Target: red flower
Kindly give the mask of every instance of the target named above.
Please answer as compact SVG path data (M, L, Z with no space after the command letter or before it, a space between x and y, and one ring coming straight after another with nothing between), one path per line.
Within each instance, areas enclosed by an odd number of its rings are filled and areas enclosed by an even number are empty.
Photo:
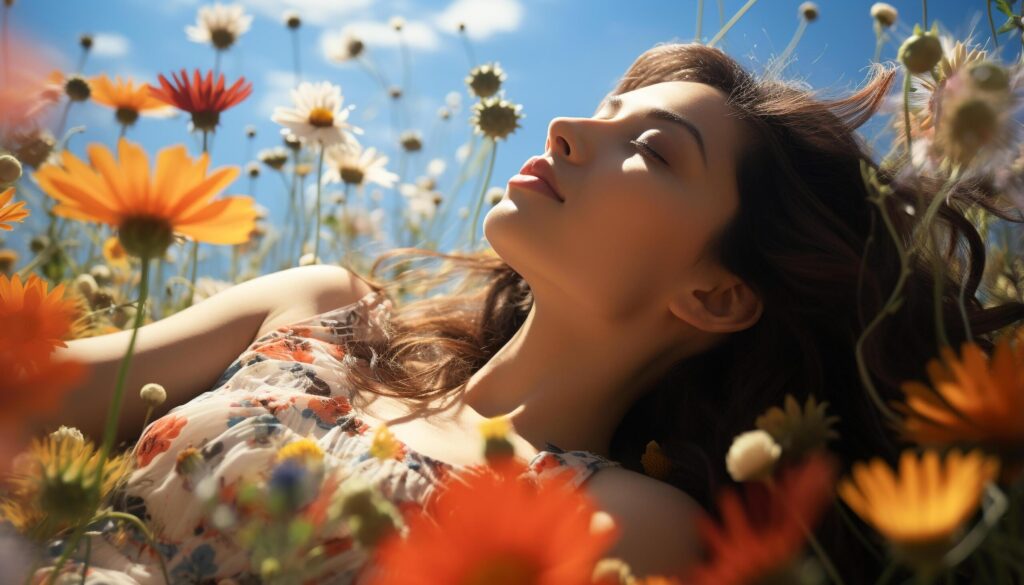
M735 585L755 582L757 578L783 571L803 547L805 538L801 523L812 530L822 510L831 502L836 468L829 457L814 453L797 467L787 470L770 491L760 484L746 484L746 506L734 490L726 490L719 496L719 509L723 524L718 524L706 516L698 518L698 528L707 547L709 561L691 571L687 584Z
M318 419L326 423L332 423L338 418L351 412L351 405L347 398L339 396L324 398L315 398L308 401L307 406Z
M240 103L253 92L252 82L247 83L244 77L240 77L230 88L225 89L225 81L223 73L219 75L215 85L212 71L202 78L198 69L193 72L193 79L189 79L187 71L182 69L179 76L172 73L174 83L169 82L163 74L159 75L160 88L150 87L153 96L192 115L192 121L196 128L205 131L212 131L218 125L220 113Z
M180 434L181 430L188 422L187 418L171 415L158 419L145 434L136 447L137 468L142 468L148 465L157 455L166 451L170 448L171 441Z

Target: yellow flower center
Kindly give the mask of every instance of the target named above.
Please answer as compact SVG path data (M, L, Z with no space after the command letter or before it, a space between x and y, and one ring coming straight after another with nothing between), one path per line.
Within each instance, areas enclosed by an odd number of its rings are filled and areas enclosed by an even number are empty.
M533 585L539 581L540 573L535 563L516 554L505 552L494 556L483 561L469 572L461 581L461 585Z
M325 108L317 107L311 110L308 117L309 124L318 128L329 127L334 124L334 116L333 112Z

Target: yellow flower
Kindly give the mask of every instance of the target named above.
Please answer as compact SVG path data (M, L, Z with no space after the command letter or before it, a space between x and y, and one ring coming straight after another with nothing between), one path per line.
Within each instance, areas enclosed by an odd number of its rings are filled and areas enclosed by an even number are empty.
M392 434L387 425L382 423L375 431L370 449L370 454L375 457L381 460L396 459L401 459L404 455L400 441Z
M321 462L324 456L324 452L317 442L309 438L303 438L292 442L280 448L277 452L277 459L279 462L291 459L296 459L307 462Z
M119 162L104 145L93 143L88 148L91 167L66 150L62 152L61 166L49 165L37 171L34 176L43 190L58 201L53 211L57 215L85 221L105 223L118 228L120 240L130 254L142 257L160 257L171 243L173 232L179 232L197 241L219 244L240 244L247 241L255 222L256 210L249 196L233 196L215 200L215 196L233 182L239 172L238 167L221 167L206 175L209 158L205 153L196 160L191 159L183 145L170 146L158 152L154 174L150 177L148 156L141 147L123 138L118 143Z
M511 429L507 416L502 415L497 417L489 418L479 424L479 429L484 439L497 439L506 438Z
M129 268L129 257L127 252L117 237L110 237L103 243L103 255L107 262L111 267L126 270Z
M21 222L29 216L29 212L24 209L25 202L11 203L14 195L14 188L10 187L0 193L0 230L7 231L11 231L13 228L5 222Z
M113 82L104 74L90 79L93 100L97 103L115 110L115 116L119 124L130 126L135 123L140 115L161 116L168 116L174 114L174 108L151 95L150 86L145 83L137 84L130 79L122 80L118 75Z
M132 470L131 459L125 454L109 457L104 464L103 482L97 497L94 482L100 453L90 441L81 441L71 436L57 434L34 440L28 450L16 458L9 479L12 488L9 495L0 502L0 517L10 521L18 531L37 541L44 541L62 531L88 519L97 510L97 506L125 479Z
M1011 343L1014 335L1005 335L998 339L991 360L975 343L963 343L959 360L952 348L942 348L942 361L932 358L926 368L934 389L916 381L904 382L902 389L906 397L905 403L895 406L906 415L903 425L903 433L909 439L922 445L943 446L966 442L981 445L1002 453L1009 453L1024 447L1024 327L1017 332L1018 341Z
M920 567L934 564L954 543L957 530L976 511L984 486L998 474L999 460L977 450L966 454L953 450L941 463L938 452L929 450L920 459L909 449L901 454L898 475L882 460L877 458L868 463L856 463L852 469L852 477L841 482L838 488L839 495L856 513L891 542L896 554L905 561Z

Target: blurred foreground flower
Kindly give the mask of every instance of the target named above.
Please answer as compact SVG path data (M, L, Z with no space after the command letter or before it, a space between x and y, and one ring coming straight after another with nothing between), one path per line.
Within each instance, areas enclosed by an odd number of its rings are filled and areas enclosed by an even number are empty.
M761 483L746 484L746 501L745 506L735 491L726 489L719 497L720 525L705 515L698 518L698 529L709 551L708 561L692 570L686 583L693 585L738 585L756 582L795 583L792 573L794 562L805 543L805 528L812 529L823 510L832 501L835 466L825 454L813 453L800 463L783 471L779 480L771 490Z
M160 257L171 243L174 232L179 232L197 241L219 244L238 244L246 241L254 226L256 213L251 197L232 196L214 200L215 196L238 176L238 167L222 167L207 175L208 155L204 154L197 160L191 160L183 144L166 148L158 153L154 175L150 176L148 157L141 147L122 138L119 142L119 163L105 146L94 143L87 147L92 167L65 150L62 154L62 167L48 166L36 172L35 177L44 191L59 202L54 209L54 214L79 220L101 222L117 228L121 242L130 254L148 258Z
M930 571L938 566L943 556L957 542L958 530L977 510L983 489L998 474L999 460L977 451L966 454L953 450L941 463L937 451L926 451L920 459L911 451L905 451L900 458L898 475L881 459L855 464L850 478L840 482L838 494L856 513L890 541L896 557L922 571Z
M212 70L203 78L198 69L194 70L191 81L186 70L182 68L180 75L172 73L173 84L162 74L157 77L161 88L150 88L153 97L186 112L191 114L193 126L197 129L204 132L214 131L219 123L221 113L245 100L253 92L253 84L241 77L225 90L225 79L223 74L218 75L215 84Z
M835 416L826 416L827 402L818 403L813 395L809 395L802 408L792 394L786 394L784 401L784 409L777 406L772 407L756 419L755 426L769 433L782 449L782 457L789 461L797 460L815 449L825 448L828 440L840 438L838 434L832 427L839 419Z
M8 222L21 222L29 216L29 212L25 209L25 201L11 203L14 196L14 188L11 187L0 193L0 230L9 231L13 229Z
M71 433L56 433L41 439L34 439L28 451L16 457L9 479L10 489L9 496L0 501L0 517L12 523L18 531L37 542L44 542L64 531L89 521L101 502L127 477L131 470L130 458L123 454L109 459L104 464L103 482L97 491L94 481L100 456L92 442L80 440Z
M904 382L902 389L906 397L905 404L896 404L896 408L904 413L903 432L907 438L921 445L942 447L965 443L979 446L1005 457L1020 456L1024 448L1024 328L1020 328L1015 335L1004 335L998 339L991 359L974 343L963 343L960 357L949 347L942 347L942 359L929 360L927 371L932 387L917 381Z
M596 564L619 536L620 529L611 523L592 530L595 513L600 514L586 495L556 481L538 486L518 480L511 474L481 473L451 481L427 511L411 516L407 537L391 537L380 545L368 582L373 585L400 583L407 585L442 585L498 583L528 583L540 585L589 585Z
M173 114L173 109L162 101L152 96L148 85L144 83L136 84L130 79L122 80L118 75L113 82L105 74L94 77L90 80L93 100L97 103L115 110L115 118L120 125L125 128L132 126L138 119L140 115L145 115L159 117L165 117Z

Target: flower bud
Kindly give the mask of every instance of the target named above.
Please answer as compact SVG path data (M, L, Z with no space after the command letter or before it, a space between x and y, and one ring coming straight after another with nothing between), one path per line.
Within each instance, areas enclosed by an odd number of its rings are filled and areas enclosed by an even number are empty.
M90 50L93 46L94 42L94 38L91 34L85 33L80 36L79 40L79 44L82 49L86 51Z
M16 182L22 175L22 165L15 157L8 154L0 155L0 184L8 184Z
M154 407L161 406L166 400L166 390L160 384L152 383L147 383L140 389L140 399L149 406Z
M53 442L70 441L74 441L80 444L84 444L85 440L83 433L78 428L61 425L58 430L57 430L49 434Z
M1008 71L1004 68L990 61L975 61L968 65L966 70L968 78L975 87L984 91L1003 92L1009 89L1010 79Z
M817 4L813 2L804 2L799 6L798 11L801 17L810 22L815 21L819 15L819 10Z
M775 464L781 454L781 448L774 440L770 434L762 430L755 430L740 434L734 440L726 457L726 465L728 473L737 482L757 481L769 478L773 472Z
M87 299L91 299L98 289L99 287L95 278L90 274L81 274L74 279L74 287L78 290L81 295Z
M283 16L283 21L287 28L294 30L300 28L301 24L301 19L298 13L292 11L288 11Z
M87 80L79 75L72 75L65 82L64 89L66 94L70 100L79 102L88 100L91 94L91 89Z
M901 46L898 52L898 59L911 73L922 74L931 71L943 57L943 50L937 35L933 32L922 32L919 27L915 27L915 34L908 38Z

